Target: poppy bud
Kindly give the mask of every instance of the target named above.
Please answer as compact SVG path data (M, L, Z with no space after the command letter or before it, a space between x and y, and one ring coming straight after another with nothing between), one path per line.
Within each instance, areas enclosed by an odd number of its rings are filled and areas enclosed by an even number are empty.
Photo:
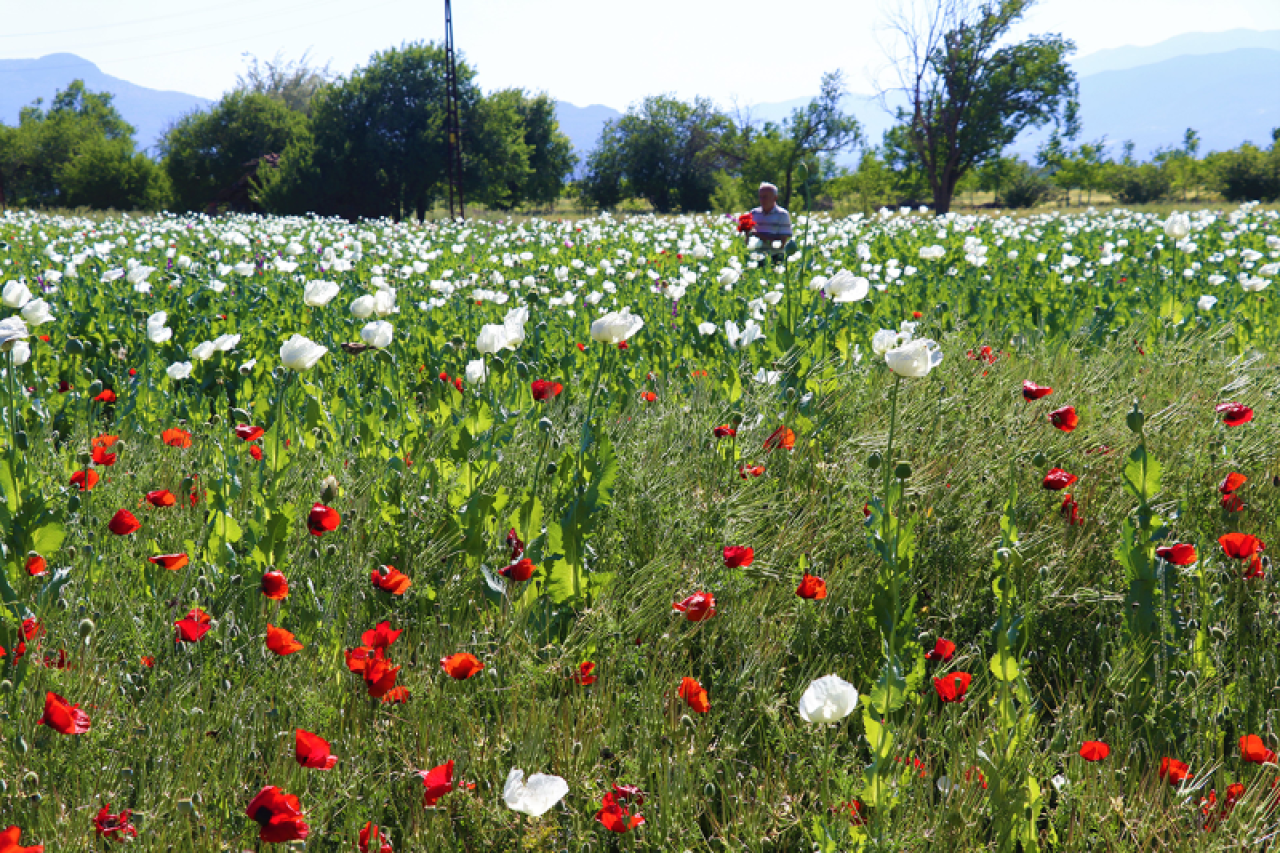
M184 477L181 483L180 490L183 492L187 492L191 491L194 485L194 480L190 477Z
M557 464L554 462L549 462L546 467L546 471L547 475L554 475L557 470Z
M92 460L92 455L88 452L81 452L77 458L80 465L85 466L89 465Z
M553 424L549 419L544 417L539 420L538 425L539 429L543 432L549 434L553 428Z
M523 362L516 362L516 372L518 377L522 380L527 379L529 375L529 367Z
M896 464L893 474L895 478L902 480L906 480L910 478L912 474L912 469L910 463L906 461L901 461Z
M94 379L90 386L89 392L91 396L98 396L102 391L104 386L101 380Z
M70 338L67 342L65 348L68 355L80 355L84 353L84 346L78 339Z
M878 469L882 462L882 458L879 452L872 452L867 458L866 463L869 469L874 470Z
M15 443L18 449L26 451L29 447L29 442L27 433L20 429L15 435Z
M81 503L79 495L73 492L68 499L68 511L73 513L79 510Z
M331 557L336 555L338 550L336 545L330 542L325 548L326 555Z
M1045 454L1041 451L1037 451L1033 457L1032 462L1035 467L1042 468L1048 463Z
M75 560L78 553L77 547L73 545L66 548L67 555L70 560Z
M785 393L787 401L793 401L796 396L796 390L793 388L787 388Z
M95 629L95 623L90 619L85 619L81 620L78 626L78 632L81 637L86 639L90 637Z
M1126 416L1126 424L1131 431L1136 434L1141 434L1145 421L1145 416L1141 410L1138 401L1135 400L1132 409Z

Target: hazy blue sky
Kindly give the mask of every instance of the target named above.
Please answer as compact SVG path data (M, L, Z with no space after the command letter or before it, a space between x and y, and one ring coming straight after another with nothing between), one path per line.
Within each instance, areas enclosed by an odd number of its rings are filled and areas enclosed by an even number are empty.
M455 33L459 46L478 68L484 89L520 86L581 105L600 103L620 108L648 93L665 92L751 104L812 95L824 70L843 68L854 91L871 91L871 78L883 64L884 10L896 0L715 0L455 0ZM296 57L306 50L344 74L367 60L372 52L406 41L443 38L443 0L112 0L1 0L0 58L32 58L56 52L75 53L97 63L105 72L152 88L171 89L214 98L230 87L243 65L242 53ZM1044 0L1030 15L1022 32L1058 32L1076 41L1080 55L1106 48L1153 44L1180 33L1240 28L1280 29L1280 0Z

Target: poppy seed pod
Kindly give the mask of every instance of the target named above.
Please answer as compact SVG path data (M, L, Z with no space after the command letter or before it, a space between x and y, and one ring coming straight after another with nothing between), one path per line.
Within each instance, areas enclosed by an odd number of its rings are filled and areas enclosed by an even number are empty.
M896 466L893 473L895 478L902 480L908 480L912 475L912 468L909 462L905 461L899 461Z
M67 342L65 348L68 355L80 355L84 353L84 347L80 340L71 337Z
M95 623L90 619L85 619L81 620L78 626L78 633L83 638L89 638L95 630Z
M1131 431L1136 434L1141 434L1145 423L1145 416L1140 407L1139 402L1135 399L1132 409L1126 416L1126 424Z
M873 452L867 457L866 462L867 465L870 470L874 470L878 469L882 462L882 458L879 452Z
M101 380L95 379L90 386L89 392L91 396L97 396L101 394L104 386Z
M539 429L544 433L549 434L553 428L553 424L549 419L544 417L539 420L538 425Z

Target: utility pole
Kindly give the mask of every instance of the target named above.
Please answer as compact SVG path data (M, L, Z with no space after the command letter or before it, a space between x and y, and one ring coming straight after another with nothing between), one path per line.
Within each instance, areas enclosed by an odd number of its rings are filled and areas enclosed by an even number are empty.
M460 118L451 0L445 0L446 52L446 89L447 112L446 121L450 219L455 218L455 197L457 205L457 218L465 218L465 211L462 185L463 181Z

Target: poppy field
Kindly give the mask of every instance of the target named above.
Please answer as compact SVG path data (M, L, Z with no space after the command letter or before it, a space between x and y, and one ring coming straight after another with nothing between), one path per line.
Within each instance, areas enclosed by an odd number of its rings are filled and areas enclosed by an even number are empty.
M877 217L797 217L796 252L774 259L745 243L732 216L408 223L292 218L163 216L98 220L13 212L0 217L0 417L0 829L0 852L102 850L130 844L153 850L729 851L1269 849L1280 822L1280 594L1267 547L1280 540L1279 212L1250 205L1159 216L1122 210L1000 218L883 211Z

